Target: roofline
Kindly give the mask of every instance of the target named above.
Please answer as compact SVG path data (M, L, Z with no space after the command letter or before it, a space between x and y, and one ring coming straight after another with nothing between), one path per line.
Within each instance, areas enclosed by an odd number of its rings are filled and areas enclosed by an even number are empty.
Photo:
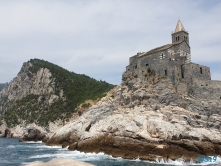
M171 46L167 48L157 51L149 53L148 52L152 51L150 50L143 54L137 57L142 57L146 55L150 55L150 54L163 51L172 47L172 46L180 44L184 42L190 47L188 48L191 48L188 43L184 40L179 42L173 43L171 43ZM162 47L170 44L165 44L167 45L159 46ZM160 48L158 47L154 49ZM153 50L153 49L152 48L152 50Z

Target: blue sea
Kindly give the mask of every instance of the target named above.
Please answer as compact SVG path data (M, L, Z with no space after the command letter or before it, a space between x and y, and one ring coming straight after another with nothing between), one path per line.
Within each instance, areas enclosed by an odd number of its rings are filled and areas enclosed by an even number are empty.
M187 163L181 159L174 161L170 160L166 161L158 161L154 162L142 161L138 159L132 160L127 160L120 158L113 158L112 156L106 155L103 153L94 154L96 153L84 153L77 151L69 151L65 148L45 146L44 143L40 142L34 143L36 142L18 142L18 139L14 138L7 139L5 138L0 138L0 166L16 166L25 165L37 161L47 162L53 159L62 158L68 158L85 162L93 164L97 166L163 166L186 165L205 165L216 166L221 165L221 159L217 157L217 161L212 163L197 164L191 163Z

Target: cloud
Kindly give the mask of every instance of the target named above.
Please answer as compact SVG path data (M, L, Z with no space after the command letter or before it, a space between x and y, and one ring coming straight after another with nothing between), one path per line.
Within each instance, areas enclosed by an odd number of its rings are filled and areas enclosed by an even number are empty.
M116 84L120 83L122 74L129 62L129 58L139 52L147 51L153 48L166 44L171 43L171 33L175 28L178 18L180 18L185 28L190 33L190 43L192 50L192 61L198 63L206 65L206 64L216 62L216 66L221 64L221 31L220 33L221 24L219 17L221 14L221 4L219 0L214 0L210 2L206 0L196 1L187 0L183 1L167 0L169 1L158 0L154 1L142 0L137 1L133 0L109 1L105 0L83 1L60 0L36 1L21 0L19 1L0 1L0 20L1 24L0 29L0 56L1 60L0 67L0 82L8 82L14 78L24 62L32 58L38 58L46 60L59 65L71 71L86 74L97 79L101 79Z

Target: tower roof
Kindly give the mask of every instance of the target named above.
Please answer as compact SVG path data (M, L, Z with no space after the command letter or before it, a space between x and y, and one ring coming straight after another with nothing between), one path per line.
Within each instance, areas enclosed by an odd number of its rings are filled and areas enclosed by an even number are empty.
M184 31L185 31L184 27L179 19L178 22L176 26L176 28L174 32L175 33L183 30Z

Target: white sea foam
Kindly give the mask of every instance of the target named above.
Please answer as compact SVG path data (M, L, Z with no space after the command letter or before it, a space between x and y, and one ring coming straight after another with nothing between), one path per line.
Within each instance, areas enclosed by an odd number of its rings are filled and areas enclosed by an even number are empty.
M42 141L36 141L38 142L31 141L27 141L24 143L33 144L42 143Z
M11 145L7 146L7 148L11 149L16 148L14 145Z
M99 154L93 153L86 153L78 151L69 151L65 150L63 151L58 151L57 153L53 154L44 154L32 156L29 158L35 159L39 159L39 160L43 158L67 158L76 159L80 161L100 161L105 159L109 159L111 160L115 159L115 160L117 159L103 153L97 153ZM122 160L122 158L118 158L118 160Z
M62 146L48 146L41 144L43 145L35 146L33 147L36 148L42 148L55 149L61 150L66 149L61 147Z
M56 166L67 165L82 166L93 166L93 165L86 163L80 162L82 161L78 161L71 159L54 159L50 161L45 163L39 161L30 163L26 166Z
M209 162L197 163L191 160L192 161L187 162L183 159L181 158L174 160L169 159L165 161L162 159L160 160L156 159L156 162L151 162L149 163L154 163L168 165L177 165L182 166L180 165L185 166L190 166L205 165L221 165L221 158L218 156L216 161L214 162Z
M66 158L75 159L81 161L101 161L106 159L113 160L121 161L122 160L126 160L120 157L116 158L109 155L107 155L103 153L86 153L78 151L68 151L67 148L62 148L59 146L48 146L41 144L43 145L35 146L35 147L40 149L51 148L56 149L57 151L57 153L53 154L45 154L32 156L31 158L35 159L48 158ZM152 163L152 164L167 165L180 165L189 166L208 165L221 165L221 158L219 157L218 156L216 162L197 163L192 161L188 162L181 158L176 160L173 160L169 159L165 161L162 159L160 160L156 159L156 162L145 161L141 160L138 158L134 160L129 160L131 161Z

